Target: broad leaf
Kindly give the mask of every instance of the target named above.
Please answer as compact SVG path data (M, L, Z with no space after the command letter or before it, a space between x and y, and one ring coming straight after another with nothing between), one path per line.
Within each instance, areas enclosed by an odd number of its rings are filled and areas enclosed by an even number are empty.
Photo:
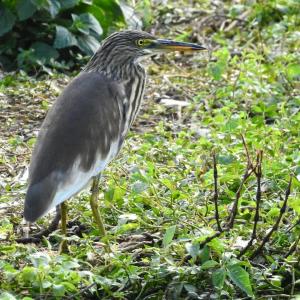
M288 76L292 79L295 77L300 77L300 64L292 64L288 66L287 69Z
M92 36L84 35L83 35L77 38L77 45L82 51L88 55L92 55L96 52L100 45L100 43L97 39Z
M65 48L71 46L77 45L77 41L73 34L66 28L62 26L56 26L56 34L54 43L54 47L58 49Z
M218 265L218 262L217 262L213 260L209 260L205 262L201 265L201 269L204 270L208 269L213 268Z
M54 284L53 287L53 295L56 297L60 297L64 296L66 289L64 285L60 284Z
M46 63L50 62L51 59L55 59L58 58L59 54L58 51L51 46L45 43L40 42L36 42L32 44L31 48L34 49L34 55L37 59L42 61L42 62Z
M210 250L208 246L206 244L202 250L201 248L200 255L200 259L202 264L210 259Z
M72 28L77 28L75 29L86 35L90 34L89 33L89 29L88 24L84 23L78 15L72 14L73 24L72 23Z
M80 0L60 0L59 3L60 1L61 10L69 9L79 4Z
M16 298L11 294L7 292L4 292L0 294L0 300L16 300Z
M175 225L168 227L164 235L163 240L163 247L165 247L169 245L173 239L175 233L176 227L176 225Z
M248 272L243 269L239 264L236 264L228 266L228 274L232 281L242 290L250 297L252 297L254 296L251 285Z
M35 13L37 8L31 0L19 0L17 3L16 8L18 16L20 20L21 21L25 20L29 18Z
M57 0L48 0L49 6L49 11L51 15L52 19L53 18L59 13L61 6L59 1Z
M10 31L14 25L15 23L16 18L12 12L7 8L2 5L0 5L0 36L1 36Z
M220 268L212 273L212 282L215 288L222 289L224 285L226 274L226 270L224 268Z
M98 21L101 25L104 32L107 32L108 28L112 26L115 23L125 23L124 17L121 9L119 5L115 1L111 0L107 1L101 0L94 0L93 5L89 5L81 3L78 8L78 12L82 13L87 12L92 14Z
M103 31L101 26L98 21L92 14L88 13L84 13L79 16L80 20L92 31L97 35L99 36L102 35Z
M186 243L185 246L186 249L189 255L190 255L194 258L198 256L200 252L200 247L199 243Z
M22 271L21 274L22 279L26 282L33 282L37 280L37 269L33 267L27 266L25 266Z

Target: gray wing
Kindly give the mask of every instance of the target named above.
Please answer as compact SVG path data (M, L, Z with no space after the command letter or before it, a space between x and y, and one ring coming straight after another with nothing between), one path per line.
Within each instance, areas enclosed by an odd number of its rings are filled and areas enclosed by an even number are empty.
M75 171L81 172L87 176L91 176L92 172L88 172L95 166L99 157L105 159L109 153L113 143L120 145L119 136L124 112L122 105L125 95L123 86L113 81L109 80L99 73L95 72L81 72L65 89L48 113L43 123L34 149L29 171L29 185L25 201L24 216L26 220L33 222L46 213L53 204L53 200L60 191L61 187L68 182ZM72 189L74 195L81 187L74 186L77 180L73 179L74 183ZM78 164L74 170L74 163ZM91 178L83 178L88 181ZM63 192L60 198L64 197Z

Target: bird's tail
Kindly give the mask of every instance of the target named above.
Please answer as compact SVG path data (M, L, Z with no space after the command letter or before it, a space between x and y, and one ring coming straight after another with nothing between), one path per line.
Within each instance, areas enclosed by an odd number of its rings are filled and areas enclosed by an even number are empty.
M30 222L34 222L41 217L48 211L51 206L52 200L56 190L53 185L47 179L42 181L34 184L30 184L27 191L25 200L24 211L24 217L26 221Z

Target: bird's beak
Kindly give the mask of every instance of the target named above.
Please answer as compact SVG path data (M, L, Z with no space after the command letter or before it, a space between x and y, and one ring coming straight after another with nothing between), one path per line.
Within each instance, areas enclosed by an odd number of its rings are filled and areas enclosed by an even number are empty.
M158 39L154 41L153 42L149 48L160 52L179 51L192 51L207 50L206 48L200 45L192 43L180 42L175 41L171 40L162 39Z

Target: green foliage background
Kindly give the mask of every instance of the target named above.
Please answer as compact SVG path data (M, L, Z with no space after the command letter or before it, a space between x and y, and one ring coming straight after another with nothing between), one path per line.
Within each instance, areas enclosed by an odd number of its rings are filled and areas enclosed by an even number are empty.
M95 0L91 1L83 0L17 0L15 1L2 1L0 4L0 63L6 70L17 69L23 69L27 71L31 71L42 68L44 71L48 71L47 67L69 69L79 59L78 54L91 56L98 48L100 44L100 40L109 33L125 25L124 15L120 5L114 0ZM65 64L61 64L64 60Z
M299 247L300 225L300 92L300 67L299 54L300 2L295 0L265 1L213 1L188 1L180 0L152 6L151 1L140 1L134 11L145 16L144 23L147 29L157 29L156 35L186 41L201 42L211 48L207 55L169 55L159 60L159 65L149 64L149 80L144 106L121 154L104 173L102 178L100 203L108 234L106 239L98 241L99 232L92 220L92 214L88 207L88 190L69 201L69 233L70 255L58 255L57 251L61 236L58 230L38 245L17 243L16 239L22 235L21 219L25 187L22 175L29 161L37 130L49 107L70 79L67 75L56 74L36 80L23 72L4 74L0 84L1 125L0 156L1 167L0 226L0 299L100 299L300 299L300 251ZM257 150L263 150L261 193L262 197L257 237L252 247L240 258L240 251L250 238L253 226L257 196L257 179L252 175L242 187L238 213L233 229L220 235L203 246L203 241L217 233L213 200L214 182L212 152L217 153L218 171L219 211L222 227L225 224L248 162L240 135L245 137L251 158L255 156ZM258 257L250 257L279 217L290 176L292 175L292 187L287 209L279 226ZM49 218L44 218L37 223L42 228L48 226ZM108 242L113 250L110 254L104 251L103 242ZM52 43L55 38L55 25L52 32ZM73 51L73 47L55 51Z

